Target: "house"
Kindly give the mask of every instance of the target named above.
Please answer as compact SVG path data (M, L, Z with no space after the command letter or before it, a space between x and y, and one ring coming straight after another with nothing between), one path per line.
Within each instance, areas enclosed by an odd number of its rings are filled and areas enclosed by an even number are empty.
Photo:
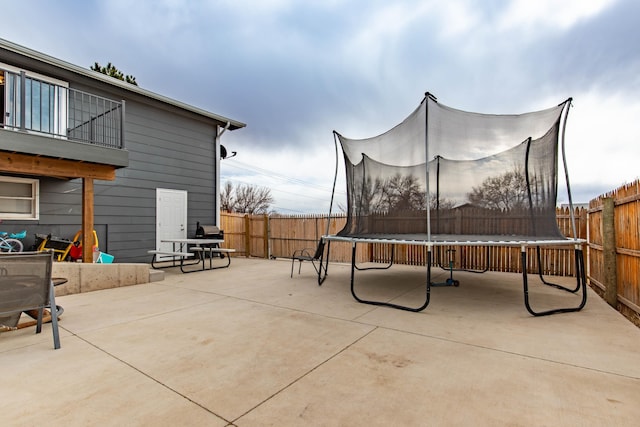
M77 66L4 40L0 39L0 106L3 118L0 126L0 230L13 231L27 229L28 235L24 242L26 248L34 244L36 233L71 239L78 232L83 242L83 261L92 261L93 229L97 233L99 250L114 255L116 262L149 262L148 250L160 248L162 238L193 237L197 223L219 225L220 138L224 132L243 128L245 124L177 101L94 71Z

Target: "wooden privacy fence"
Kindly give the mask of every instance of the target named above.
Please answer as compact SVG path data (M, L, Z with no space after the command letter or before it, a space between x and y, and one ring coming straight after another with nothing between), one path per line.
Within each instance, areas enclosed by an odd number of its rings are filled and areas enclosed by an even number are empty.
M269 216L265 215L253 215L222 212L221 215L221 222L220 227L224 232L224 246L228 248L232 248L236 250L236 254L240 255L269 258L268 237Z
M469 270L486 270L504 272L521 272L520 247L444 246L434 248L433 262L447 268L451 260L454 267ZM476 234L496 234L516 227L517 222L520 229L528 227L528 218L524 216L506 216L502 221L493 214L487 218L485 230L477 230L482 221L478 221L479 211L468 210L466 213L459 211L449 214L450 218L444 218L451 223L445 231L455 234L472 234L470 226L465 224L465 220L472 216L474 221L466 221L475 224ZM575 260L573 246L543 247L540 252L543 274L548 275L573 276L575 272ZM411 245L396 245L394 259L396 263L422 266L427 264L427 248ZM391 262L391 246L382 244L369 244L368 262ZM561 232L568 237L573 237L570 213L569 208L557 208L556 213L556 221ZM576 224L577 237L587 239L587 217L585 209L576 209L574 213ZM529 248L527 264L529 272L538 272L538 257L535 248Z
M305 248L313 253L321 236L327 234L335 234L342 229L346 222L346 216L342 214L332 216L330 220L324 215L255 215L228 213L221 213L221 226L225 234L225 246L236 249L236 254L268 258L290 258L296 250ZM457 247L437 247L434 253L434 262L448 268L450 255L456 268L510 272L520 272L520 248L506 247L492 247L461 246ZM572 246L554 248L542 248L541 253L542 269L544 274L570 276L574 274L575 266ZM395 245L394 263L421 266L426 265L427 256L426 247L411 245ZM373 262L388 263L391 259L391 245L371 244L358 244L357 262ZM330 261L350 263L351 259L351 244L347 242L335 242L331 242ZM558 225L565 235L572 236L569 208L561 209L556 210ZM575 209L576 226L579 238L586 238L586 209ZM532 272L538 272L538 262L535 250L530 250L528 264Z
M589 204L588 216L589 220L589 275L591 283L598 289L608 303L628 316L634 314L636 322L640 316L640 288L639 284L640 266L640 180L636 180L634 183L622 186L611 192L594 199Z
M430 215L431 225L430 229L432 234L457 235L479 235L483 236L506 235L515 235L532 236L538 233L544 235L553 235L556 225L553 220L553 213L545 209L534 210L522 209L490 209L467 205L453 208L437 210ZM359 228L367 229L370 233L393 234L400 234L427 233L427 210L400 210L398 211L373 213L363 218L358 218Z

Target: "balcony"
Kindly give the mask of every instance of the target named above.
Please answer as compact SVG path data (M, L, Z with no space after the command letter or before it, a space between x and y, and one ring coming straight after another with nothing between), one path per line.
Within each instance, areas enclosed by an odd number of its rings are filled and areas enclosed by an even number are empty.
M2 128L12 132L0 135L0 150L22 153L48 156L65 159L123 167L128 165L128 155L124 147L124 101L116 101L65 86L64 82L56 83L35 78L23 72L17 73L5 71L2 87L5 101Z

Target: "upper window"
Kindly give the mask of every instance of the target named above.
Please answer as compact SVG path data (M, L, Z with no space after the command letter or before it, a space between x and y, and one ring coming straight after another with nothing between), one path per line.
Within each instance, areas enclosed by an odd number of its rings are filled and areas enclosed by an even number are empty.
M39 195L39 181L34 179L0 176L0 218L5 219L39 219L38 201Z

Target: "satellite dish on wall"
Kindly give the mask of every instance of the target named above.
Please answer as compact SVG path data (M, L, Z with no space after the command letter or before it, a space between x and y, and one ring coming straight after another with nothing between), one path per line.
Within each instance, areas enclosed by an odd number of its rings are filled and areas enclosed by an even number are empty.
M220 145L220 153L221 159L224 159L233 157L237 155L237 153L236 151L232 151L230 155L228 155L227 149L222 145Z

